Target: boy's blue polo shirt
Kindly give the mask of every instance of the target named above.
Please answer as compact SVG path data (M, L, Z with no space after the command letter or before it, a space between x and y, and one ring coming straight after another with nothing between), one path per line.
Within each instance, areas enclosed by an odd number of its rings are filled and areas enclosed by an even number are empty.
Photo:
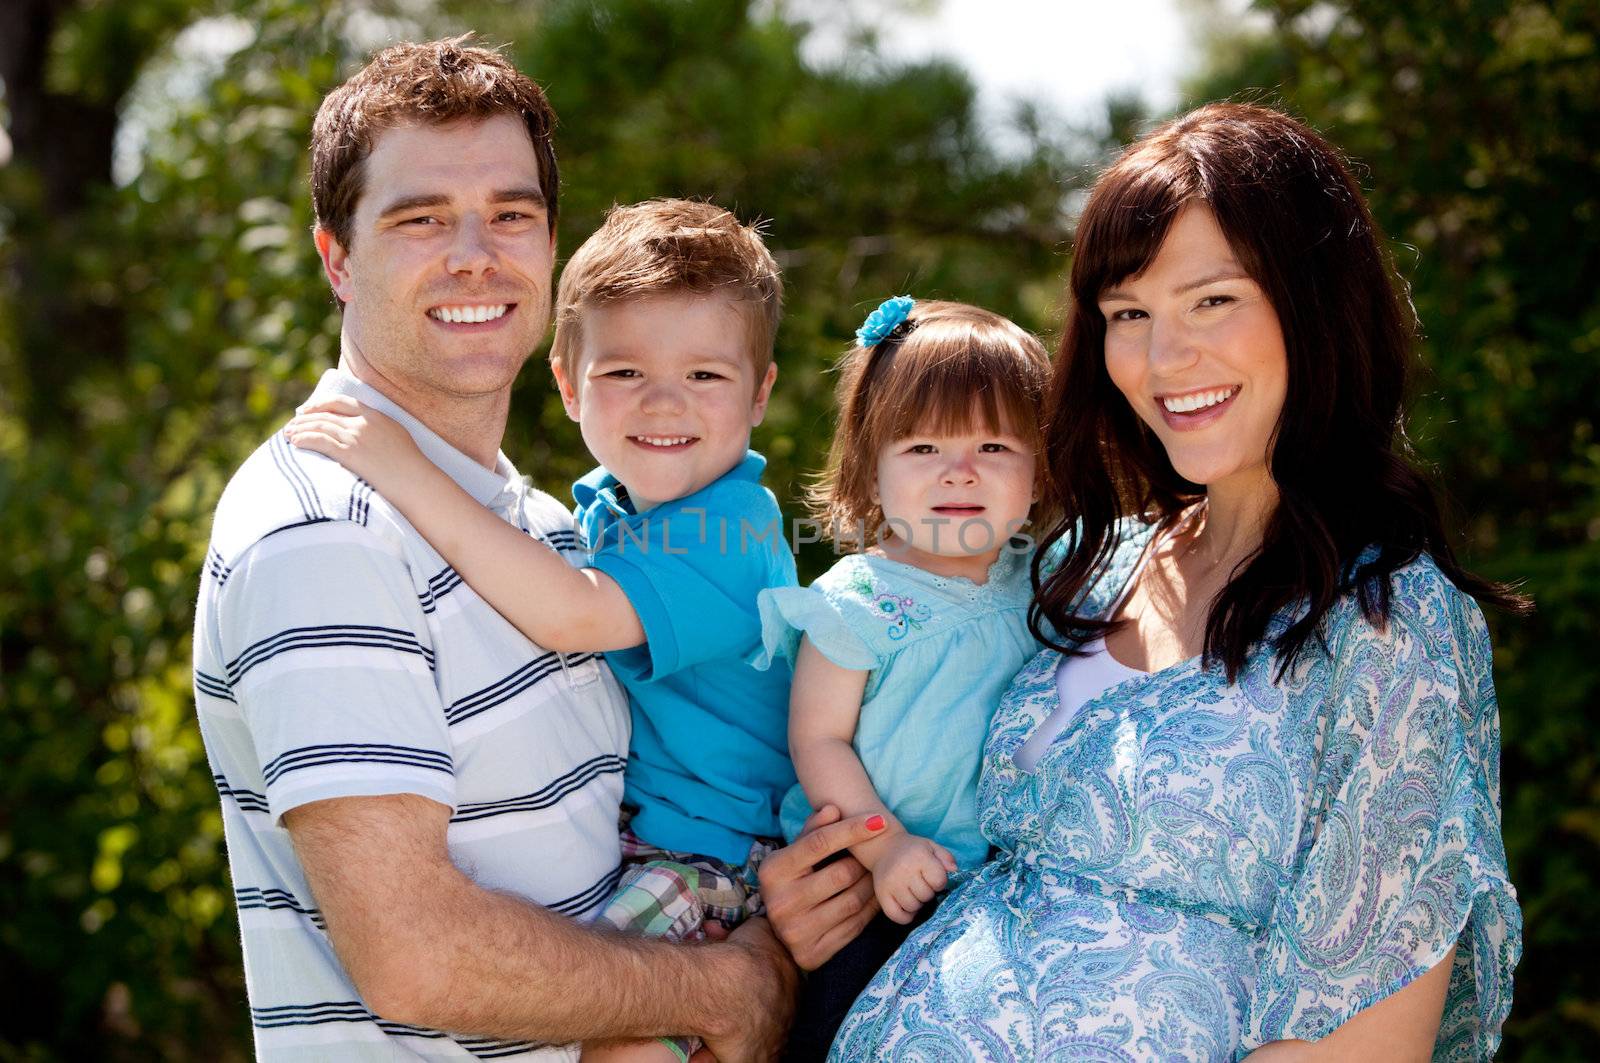
M790 669L758 670L746 661L762 645L757 596L763 588L798 585L777 500L759 481L766 459L751 450L738 466L696 493L636 514L621 484L602 466L574 484L575 517L591 553L591 565L618 582L639 617L647 641L641 646L604 655L630 696L633 725L623 804L638 808L630 827L647 843L666 849L713 856L736 866L745 863L754 837L780 837L779 806L795 777L786 742Z

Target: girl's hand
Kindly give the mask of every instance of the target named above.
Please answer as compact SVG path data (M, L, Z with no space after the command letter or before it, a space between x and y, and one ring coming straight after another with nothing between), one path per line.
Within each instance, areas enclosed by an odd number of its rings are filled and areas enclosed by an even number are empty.
M409 461L425 460L408 432L391 418L346 396L335 396L300 408L285 429L288 440L294 445L332 458L382 491L384 474L402 470Z
M906 833L885 840L884 850L875 862L872 871L875 892L884 913L892 920L901 924L909 924L922 907L946 886L949 874L956 872L957 865L947 849L928 839Z

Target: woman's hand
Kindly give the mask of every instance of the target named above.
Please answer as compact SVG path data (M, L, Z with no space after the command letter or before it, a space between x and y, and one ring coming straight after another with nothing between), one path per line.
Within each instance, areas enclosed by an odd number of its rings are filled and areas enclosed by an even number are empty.
M921 908L946 886L949 874L956 872L957 865L948 850L929 839L903 832L884 841L881 853L874 862L872 873L876 897L885 914L896 923L909 924Z
M887 824L882 815L863 814L843 820L838 809L828 804L813 814L794 843L769 855L760 865L759 876L767 916L779 938L802 969L815 970L856 937L878 911L872 879L863 866L847 852L848 848L880 836ZM821 868L816 865L838 856Z
M292 445L328 456L387 494L390 486L381 481L388 479L391 485L410 462L426 460L408 432L393 419L346 396L335 396L301 407L284 430Z

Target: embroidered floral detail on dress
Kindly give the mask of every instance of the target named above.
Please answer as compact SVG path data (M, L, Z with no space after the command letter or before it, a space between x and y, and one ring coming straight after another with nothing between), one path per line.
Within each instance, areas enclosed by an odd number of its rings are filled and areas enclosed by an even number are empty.
M878 591L868 573L863 572L856 575L850 586L863 597L871 599L875 610L880 616L889 621L886 632L891 639L900 640L913 630L920 630L923 624L932 618L932 609L910 597Z

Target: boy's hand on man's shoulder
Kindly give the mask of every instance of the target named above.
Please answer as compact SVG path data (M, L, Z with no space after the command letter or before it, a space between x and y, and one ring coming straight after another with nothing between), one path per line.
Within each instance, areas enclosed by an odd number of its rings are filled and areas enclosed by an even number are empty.
M384 471L412 456L422 457L409 432L390 417L347 396L332 396L301 406L285 429L286 436L294 446L320 453L335 460L359 476L373 482Z

